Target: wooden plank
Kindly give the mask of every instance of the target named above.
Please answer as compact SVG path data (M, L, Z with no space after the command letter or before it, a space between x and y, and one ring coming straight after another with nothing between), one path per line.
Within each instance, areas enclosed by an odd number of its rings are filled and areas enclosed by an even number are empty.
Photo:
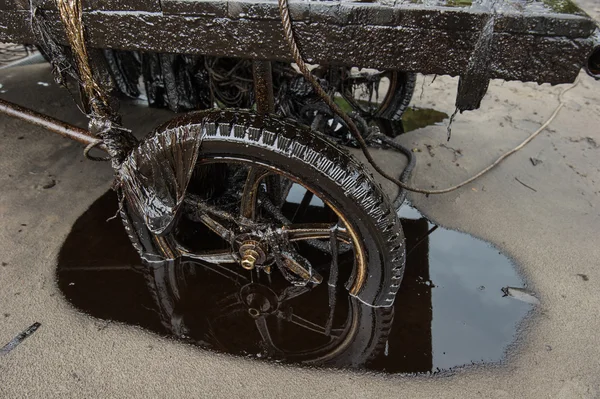
M30 8L28 0L0 0L0 10L26 10Z
M287 44L283 38L281 23L278 19L224 18L140 12L131 13L94 11L83 14L89 46L131 50L199 54L291 61ZM299 44L308 60L315 63L348 65L419 72L433 74L459 75L464 72L479 37L478 30L444 30L418 27L409 22L406 26L346 24L340 25L324 22L295 22L294 27ZM593 39L508 33L500 31L494 34L491 68L491 78L556 83L572 82L592 49ZM0 12L0 40L27 43L35 40L30 30L29 12L25 11ZM62 38L62 29L56 13L49 11L51 32ZM473 24L479 23L482 13L462 14L461 18L471 17Z
M402 5L388 6L380 2L312 1L299 0L289 3L294 22L324 23L336 25L363 25L396 26L454 31L480 31L490 15L490 10L482 6L460 7L423 6L419 7ZM508 0L504 0L504 4L496 14L495 32L501 32L523 34L540 34L546 36L589 37L597 27L596 23L577 8L568 0L531 0L520 13L517 6ZM159 0L83 0L84 10L110 11L123 12L128 11L161 12L165 15L180 15L238 19L279 20L278 6L276 0L162 0L162 4ZM28 10L30 6L28 0L0 0L0 10ZM54 0L33 0L34 6L46 9L56 9ZM569 13L554 12L569 9ZM545 1L555 6L545 6Z
M290 11L294 22L323 23L343 26L356 24L386 26L396 26L455 31L480 31L491 14L490 10L482 6L462 7L422 6L417 8L414 4L406 5L387 6L381 2L319 1L300 1L290 1ZM531 0L525 11L518 12L517 6L505 0L506 6L499 8L495 15L496 21L494 29L496 32L538 34L548 36L589 37L596 28L596 22L582 13L558 13L547 7L542 7L543 3L539 0ZM277 0L243 0L227 1L205 0L162 0L162 12L166 15L210 16L237 19L280 20Z
M160 3L159 0L82 0L84 10L93 10L116 11L136 11L159 12L161 11Z
M89 11L93 10L116 11L137 11L160 12L160 0L82 0L83 9ZM19 10L29 10L31 7L30 0L0 0L0 10L18 11ZM31 0L33 6L48 10L56 10L56 4L54 0Z

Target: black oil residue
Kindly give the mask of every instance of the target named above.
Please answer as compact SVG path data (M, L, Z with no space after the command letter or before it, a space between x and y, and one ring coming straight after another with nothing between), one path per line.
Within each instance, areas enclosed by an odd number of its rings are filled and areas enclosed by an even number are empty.
M106 220L116 214L118 205L115 193L107 192L78 219L61 249L57 274L60 288L73 305L94 317L142 326L163 335L170 335L212 350L256 358L268 358L276 361L336 367L363 368L391 373L434 372L468 364L499 361L514 338L518 324L526 315L533 305L503 296L502 287L522 287L523 283L509 260L488 244L462 233L435 227L412 208L403 207L402 222L407 240L407 264L405 276L392 311L369 308L348 297L346 292L338 292L335 318L327 325L329 311L326 285L308 294L291 290L280 296L274 287L281 283L273 272L271 282L265 275L253 277L246 283L237 286L215 272L193 262L170 262L145 267L131 245L119 219ZM168 278L178 280L177 285L165 284Z

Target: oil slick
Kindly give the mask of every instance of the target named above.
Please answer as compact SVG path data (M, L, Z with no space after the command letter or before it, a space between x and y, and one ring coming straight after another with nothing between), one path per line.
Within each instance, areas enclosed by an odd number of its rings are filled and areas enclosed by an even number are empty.
M284 290L285 295L276 295L277 276L253 275L253 281L242 289L233 288L216 273L189 262L183 283L194 286L185 299L163 292L158 305L148 282L156 287L163 281L159 273L169 265L153 265L155 271L149 280L142 270L147 270L133 249L119 220L105 221L115 213L118 205L115 194L109 191L87 210L75 224L60 253L57 273L59 286L66 297L75 307L95 317L142 326L159 334L166 334L207 349L256 359L317 366L364 369L389 373L421 373L436 372L466 365L502 361L507 347L514 341L517 326L532 308L531 301L513 301L503 297L502 288L507 286L510 297L529 298L523 282L508 259L488 244L462 233L440 228L427 235L433 225L412 208L404 207L401 214L407 241L407 269L392 314L375 310L356 319L362 331L352 336L352 346L345 357L323 362L323 352L316 351L310 357L299 358L297 354L322 346L328 329L333 338L345 336L344 321L355 305L344 290L337 290L336 315L331 326L324 325L329 313L328 284L322 284L323 292L308 293ZM319 211L316 203L309 206L309 212ZM293 310L281 303L290 300ZM376 345L367 344L372 337Z

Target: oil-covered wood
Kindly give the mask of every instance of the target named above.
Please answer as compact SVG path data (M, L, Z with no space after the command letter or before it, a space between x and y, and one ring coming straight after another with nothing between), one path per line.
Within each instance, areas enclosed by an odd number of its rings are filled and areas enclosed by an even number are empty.
M480 2L466 7L448 7L456 2L439 2L447 6L429 6L404 2L391 6L381 3L329 2L306 1L292 2L290 6L296 37L305 57L313 63L349 65L437 74L464 75L486 22L494 14L494 28L490 46L489 77L499 79L559 83L573 81L592 50L594 42L591 37L596 27L595 22L574 8L558 9L543 1L531 2L520 10L516 2L506 1L492 11ZM284 39L276 1L163 1L160 8L151 1L136 7L137 1L99 0L88 4L96 4L98 8L83 14L88 44L93 47L149 51L163 53L200 54L291 61L287 44ZM0 13L0 40L27 43L36 41L30 29L30 12L15 6ZM49 27L60 40L63 32L56 13L48 10Z

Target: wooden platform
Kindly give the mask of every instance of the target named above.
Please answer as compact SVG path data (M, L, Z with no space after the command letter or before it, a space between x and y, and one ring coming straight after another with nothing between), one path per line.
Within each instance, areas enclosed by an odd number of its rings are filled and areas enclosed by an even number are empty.
M568 0L540 0L526 2L522 0L480 1L471 3L467 0L426 0L366 2L292 0L290 6L297 38L305 56L313 63L350 65L383 69L394 69L432 74L461 75L465 72L484 27L492 17L494 26L489 53L489 77L510 80L562 83L573 82L595 44L594 33L597 28L595 22ZM151 0L86 0L84 22L90 46L101 48L214 55L292 61L284 38L276 1ZM27 0L1 0L0 5L0 42L35 43L30 25L31 14ZM33 0L46 12L51 32L61 39L62 28L52 2L47 0Z

